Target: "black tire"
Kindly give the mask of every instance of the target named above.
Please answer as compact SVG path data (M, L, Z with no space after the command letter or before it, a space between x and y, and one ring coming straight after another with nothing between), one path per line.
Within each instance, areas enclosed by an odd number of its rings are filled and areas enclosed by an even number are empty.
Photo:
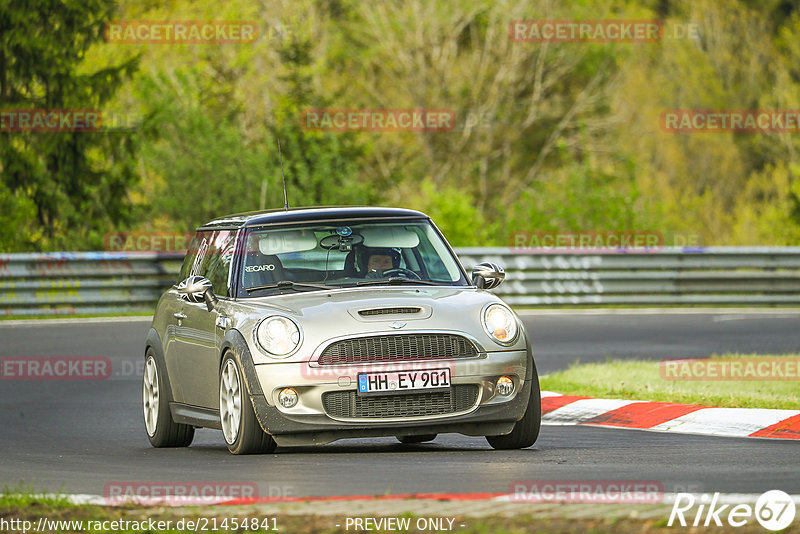
M145 369L143 379L143 414L146 433L152 446L157 448L168 447L186 447L190 445L194 436L194 427L190 425L174 423L168 404L172 401L168 378L164 366L151 347L148 347L146 354ZM153 423L155 427L152 436L148 427L146 389L152 378L148 378L148 370L150 365L154 366L158 395L158 407L155 411L156 415Z
M531 384L531 388L528 405L525 414L522 419L516 422L511 433L505 435L495 436L486 436L487 441L492 448L499 450L520 449L532 446L536 441L540 432L541 416L541 397L537 371L534 364Z
M277 446L273 438L262 429L256 417L250 396L242 372L242 367L238 359L232 352L228 352L223 358L220 368L220 388L222 388L223 372L230 361L235 367L239 384L239 389L241 412L236 438L233 442L229 442L223 430L223 435L228 449L231 453L237 455L267 453L273 452ZM223 417L223 409L220 405L220 416Z
M406 444L414 444L432 441L437 437L437 434L427 434L425 435L397 436L397 438L401 443Z

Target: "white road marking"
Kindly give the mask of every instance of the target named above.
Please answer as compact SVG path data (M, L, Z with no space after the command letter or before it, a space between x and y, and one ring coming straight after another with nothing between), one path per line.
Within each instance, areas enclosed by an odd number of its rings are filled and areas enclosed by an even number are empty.
M568 404L548 413L543 416L542 421L551 424L579 424L610 411L632 404L644 401L638 401L614 399L582 399Z
M651 430L684 433L739 437L744 437L796 415L800 414L800 412L795 410L737 408L705 408L652 427Z

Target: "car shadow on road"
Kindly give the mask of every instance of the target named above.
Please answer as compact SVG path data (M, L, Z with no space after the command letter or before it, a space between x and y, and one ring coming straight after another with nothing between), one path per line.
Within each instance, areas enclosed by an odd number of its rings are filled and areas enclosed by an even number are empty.
M415 444L369 443L361 442L357 443L335 443L316 446L289 446L279 447L272 453L267 453L274 455L294 455L298 454L333 455L360 454L374 454L389 453L393 455L402 454L407 454L455 452L490 452L494 454L525 451L530 452L537 450L535 446L521 451L496 451L487 444L478 442L459 446L434 443ZM202 453L211 452L229 453L224 445L191 445L188 450Z

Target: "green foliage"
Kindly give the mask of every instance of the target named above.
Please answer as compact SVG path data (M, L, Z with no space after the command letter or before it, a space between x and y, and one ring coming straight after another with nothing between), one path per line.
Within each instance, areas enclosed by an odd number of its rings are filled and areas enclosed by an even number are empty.
M518 200L512 205L507 219L510 233L522 231L585 231L602 230L617 231L658 229L649 227L652 217L642 202L635 182L635 169L622 163L604 168L595 168L590 161L582 164L574 163L561 169L550 172L530 189L523 191Z
M147 163L144 195L149 201L149 220L164 218L173 223L178 231L189 230L212 218L231 213L283 207L284 201L280 159L277 144L280 139L289 200L291 206L330 204L369 204L378 199L370 184L358 179L358 163L365 151L353 134L338 135L333 133L304 131L298 119L303 109L321 104L302 69L308 65L308 42L292 39L281 48L280 56L289 73L282 78L288 88L286 94L274 94L275 106L269 115L249 104L228 101L227 95L236 94L236 84L221 77L210 85L198 68L175 69L169 76L162 74L140 77L138 84L138 98L147 103L150 111L146 129L153 139L143 147L142 156ZM266 116L266 122L247 129L251 115Z
M468 193L453 187L438 188L431 180L427 179L418 184L419 188L408 192L404 201L398 203L399 206L422 211L431 217L452 246L486 246L491 245L496 241L497 225L490 224L475 205L475 200Z
M36 208L31 199L22 192L11 192L5 184L0 181L0 247L4 250L25 250L29 243L35 242L41 239L40 235L32 234L35 230L27 225L27 221L35 220L36 215Z
M660 112L671 109L796 109L800 85L800 10L781 0L690 1L624 0L555 3L543 0L479 0L376 2L359 0L271 2L187 0L152 2L96 0L32 1L22 9L0 4L0 108L109 107L137 115L137 131L124 133L0 133L0 250L96 248L105 231L156 229L183 231L222 214L284 205L276 140L281 139L290 205L378 204L407 206L429 212L454 245L507 245L510 233L522 231L660 231L665 235L692 233L709 245L800 245L800 146L796 134L672 133L660 129ZM106 20L254 20L260 34L255 43L216 45L124 45L100 42L102 25ZM657 43L519 43L508 38L511 20L653 19L663 19L668 35ZM454 110L457 124L450 132L318 132L302 128L304 110L324 107L350 109L421 108ZM45 11L59 23L39 23ZM685 30L682 37L669 35L676 27Z
M354 133L317 132L303 128L302 117L304 110L329 106L329 100L322 97L315 92L313 75L308 72L313 60L312 53L313 46L311 38L295 36L278 48L285 73L280 79L286 84L286 93L277 96L272 120L268 127L271 142L280 138L287 186L291 205L358 205L375 203L380 197L380 182L373 177L365 176L359 177L359 162L363 160L367 149ZM280 163L276 158L274 168L279 169Z
M188 231L205 221L234 211L250 211L258 208L262 176L271 177L271 185L276 185L274 167L268 166L268 154L243 137L239 123L240 113L232 110L226 113L204 106L200 90L196 86L196 73L174 72L172 84L161 76L152 80L144 79L140 85L141 96L150 104L151 113L145 127L152 138L142 148L141 156L148 163L143 181L149 204L143 211L152 219L165 218L175 224L174 231Z
M127 192L136 179L133 161L136 143L129 137L115 132L0 132L0 175L3 181L2 200L18 206L0 212L0 226L7 227L24 219L23 231L12 236L1 234L0 249L15 250L74 248L76 240L83 245L100 246L102 234L115 224L131 222ZM113 2L106 0L34 0L23 7L0 3L0 105L0 109L101 109L136 67L137 60L134 56L116 64L97 65L90 71L80 70L86 51L101 38L102 27L113 13Z

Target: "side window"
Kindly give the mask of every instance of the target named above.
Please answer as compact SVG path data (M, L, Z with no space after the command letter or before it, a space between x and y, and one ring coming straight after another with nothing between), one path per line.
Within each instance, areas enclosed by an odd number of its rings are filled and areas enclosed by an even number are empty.
M197 253L190 267L189 276L193 276L202 275L202 267L207 261L210 236L210 232L205 233L198 233L198 242Z
M201 267L207 258L206 254L209 247L209 243L212 236L211 232L205 231L203 232L197 232L190 245L182 265L179 276L179 283L190 276L198 275L202 275Z
M211 281L214 293L220 296L229 296L228 291L228 277L230 265L233 258L235 232L226 230L216 232L210 237L206 253L198 274L207 278Z
M179 283L189 277L192 266L193 266L198 254L199 234L195 234L188 248L179 273L177 283Z

